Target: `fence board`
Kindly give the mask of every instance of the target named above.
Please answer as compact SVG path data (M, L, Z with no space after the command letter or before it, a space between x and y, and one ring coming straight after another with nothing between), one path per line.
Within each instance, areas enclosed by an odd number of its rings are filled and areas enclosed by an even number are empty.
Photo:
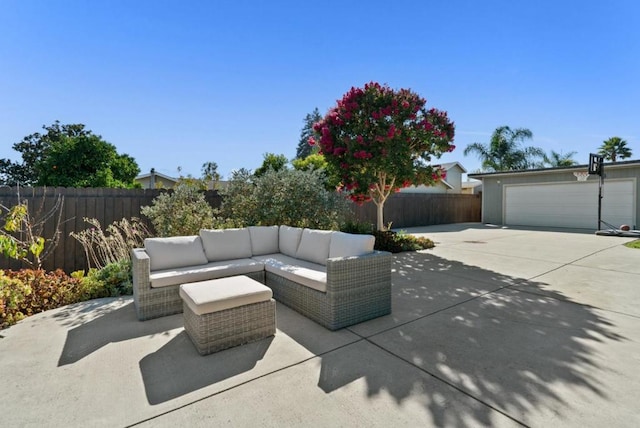
M43 268L47 270L62 268L68 273L87 268L87 264L82 246L74 239L69 236L72 231L79 232L91 226L83 221L83 217L96 218L104 229L113 222L134 217L147 221L140 213L141 207L151 205L154 198L167 190L149 189L101 189L39 188L20 188L20 198L28 201L31 214L35 215L44 200L44 212L53 206L58 195L64 196L64 203L60 242L52 255L44 261ZM481 200L479 195L412 194L400 193L391 196L385 205L385 222L393 222L393 227L398 228L436 224L481 221ZM355 219L376 224L376 207L372 202L359 207L354 207ZM0 187L0 203L7 208L15 206L18 201L18 189L14 187ZM22 263L0 255L0 269L19 269L25 266ZM216 191L206 191L205 198L213 208L219 208L222 198ZM43 236L50 239L54 232L54 218L45 225Z
M481 222L481 195L447 194L420 194L398 193L389 197L384 206L384 222L387 224L391 222L393 228L402 228L440 224L471 222ZM354 212L356 220L367 223L376 224L377 220L376 207L372 202L361 206L354 206Z

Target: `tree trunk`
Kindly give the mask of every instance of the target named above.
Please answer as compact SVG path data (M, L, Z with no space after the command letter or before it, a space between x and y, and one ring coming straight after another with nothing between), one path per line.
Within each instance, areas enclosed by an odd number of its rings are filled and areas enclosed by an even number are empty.
M379 203L376 203L377 211L377 230L380 231L384 231L385 229L384 223L383 216L384 201L383 201Z

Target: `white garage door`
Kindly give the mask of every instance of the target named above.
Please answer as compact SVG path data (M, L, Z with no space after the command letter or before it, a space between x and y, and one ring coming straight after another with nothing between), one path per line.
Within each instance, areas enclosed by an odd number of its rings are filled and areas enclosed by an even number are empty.
M598 209L598 181L505 186L505 215L504 224L511 225L542 226L576 228L597 229ZM618 181L605 181L603 193L602 208L602 220L616 226L623 224L634 225L635 190L633 180L622 180Z

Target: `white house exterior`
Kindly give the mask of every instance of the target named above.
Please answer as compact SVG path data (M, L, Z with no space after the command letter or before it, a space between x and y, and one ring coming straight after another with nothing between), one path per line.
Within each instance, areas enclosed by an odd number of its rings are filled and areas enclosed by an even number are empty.
M423 185L417 186L411 186L401 189L401 193L447 193L458 194L462 193L462 174L467 172L465 168L458 162L453 162L449 163L438 165L446 171L446 178L437 183L433 186L427 186Z

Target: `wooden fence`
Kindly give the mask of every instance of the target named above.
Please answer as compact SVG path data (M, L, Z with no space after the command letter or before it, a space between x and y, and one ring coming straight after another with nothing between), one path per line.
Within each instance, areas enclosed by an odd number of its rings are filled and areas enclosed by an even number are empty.
M148 189L77 188L32 188L0 187L0 202L4 207L11 208L18 203L18 191L20 199L27 201L31 215L37 218L50 210L55 204L59 196L63 196L61 234L59 243L55 250L43 263L43 268L47 270L62 269L67 273L87 268L86 258L82 245L75 239L69 236L72 231L79 232L90 227L82 218L96 218L104 229L113 222L126 218L136 217L146 220L140 213L141 207L151 205L153 199L166 190ZM18 269L25 267L23 263L0 255L0 269ZM220 207L221 199L216 191L205 191L205 198L214 207ZM55 221L52 219L45 224L43 235L46 238L51 238L55 232Z
M140 213L140 207L151 204L154 198L167 190L147 189L72 188L28 188L0 187L0 204L8 208L17 204L19 192L20 200L27 200L32 216L38 217L40 208L44 214L55 205L58 196L63 196L62 220L60 241L54 252L43 262L43 268L50 271L60 267L67 273L88 268L82 244L68 235L72 232L79 232L90 227L82 218L96 218L104 228L114 222L126 218L138 217L145 220ZM438 224L481 221L481 199L479 195L417 194L399 193L390 197L385 206L385 222L392 222L393 228L400 228ZM353 209L357 220L376 224L376 207L372 202ZM0 269L19 269L25 266L20 262L0 255ZM222 200L216 191L205 191L205 198L215 208L220 206ZM43 235L46 239L52 237L55 231L55 222L51 219L45 226Z
M384 219L385 225L391 222L393 228L406 228L410 227L443 224L471 222L481 222L481 195L450 194L398 193L389 197L384 206ZM376 224L377 218L376 206L372 203L368 203L361 206L355 206L355 216L358 221Z

